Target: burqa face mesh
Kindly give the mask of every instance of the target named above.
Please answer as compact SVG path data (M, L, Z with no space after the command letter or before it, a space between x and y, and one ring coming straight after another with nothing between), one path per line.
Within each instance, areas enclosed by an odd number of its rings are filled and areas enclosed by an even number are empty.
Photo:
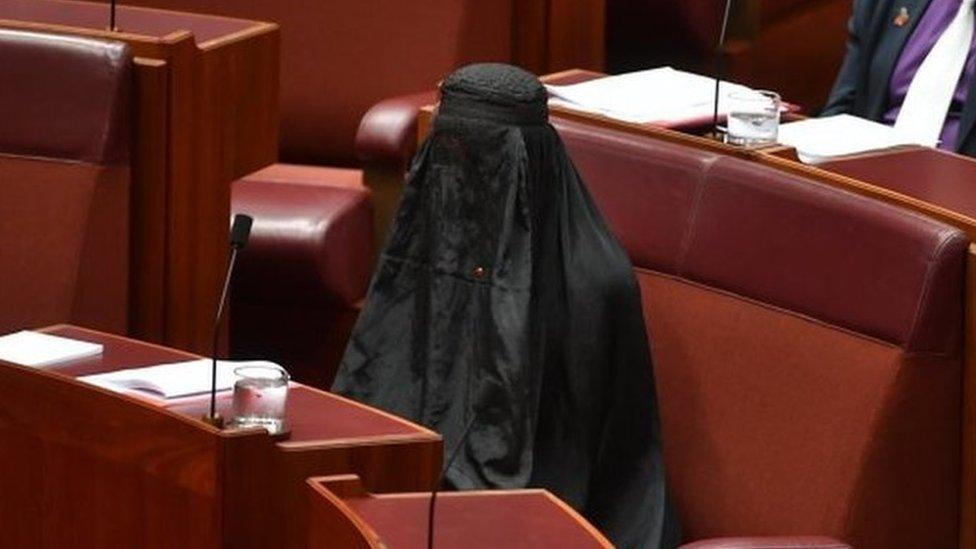
M678 544L677 528L667 503L653 375L636 282L627 256L607 228L548 120L545 89L533 75L507 65L485 64L463 68L444 79L442 101L431 132L413 162L391 238L383 252L362 313L347 348L333 390L430 427L442 434L448 450L458 444L466 424L474 417L473 429L446 478L459 489L545 487L579 510L620 547L668 547Z

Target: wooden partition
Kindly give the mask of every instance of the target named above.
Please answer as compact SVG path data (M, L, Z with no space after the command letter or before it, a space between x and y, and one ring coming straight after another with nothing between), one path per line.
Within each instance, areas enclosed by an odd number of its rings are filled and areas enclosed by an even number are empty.
M606 11L606 0L577 0L570 2L554 2L547 0L515 0L512 4L512 33L513 63L536 73L544 73L580 67L592 70L604 70L605 59Z
M57 0L5 0L0 3L0 27L127 42L135 55L134 140L132 150L130 334L141 338L199 352L209 349L210 327L226 261L230 203L230 181L274 162L277 156L279 33L275 24L122 6L118 8L117 31L109 31L107 5Z
M437 497L434 528L434 546L452 549L473 549L558 547L562 549L608 549L613 546L600 532L566 504L545 490L495 490L440 493ZM314 517L308 549L347 548L352 549L417 548L426 546L430 493L371 494L354 474L308 479L306 493L310 516Z
M305 481L310 476L354 473L364 478L372 491L422 491L430 488L439 474L442 448L440 437L433 432L377 410L296 383L290 388L287 415L292 431L290 439L274 442L263 430L219 431L199 420L207 408L207 397L188 398L169 404L115 394L75 380L76 376L159 363L199 358L185 352L69 326L55 326L45 332L104 344L103 355L40 370L0 362L0 527L4 547L60 548L69 547L305 548L308 529ZM228 413L229 394L220 397L220 409Z

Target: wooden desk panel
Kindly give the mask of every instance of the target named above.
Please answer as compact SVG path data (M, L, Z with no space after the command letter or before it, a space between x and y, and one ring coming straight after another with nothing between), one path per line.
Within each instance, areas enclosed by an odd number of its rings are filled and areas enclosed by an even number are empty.
M75 376L166 362L198 359L198 355L113 335L65 325L46 328L45 332L104 344L103 355L37 370L0 363L0 488L7 497L0 498L0 534L24 547L117 547L121 538L141 547L269 547L305 548L308 526L304 482L310 476L354 473L368 480L369 489L386 492L427 490L439 475L442 453L441 437L427 429L352 401L298 384L290 388L288 418L294 431L288 440L273 443L263 430L218 431L199 421L209 402L206 397L185 398L173 404L116 394L76 381ZM220 397L226 409L230 394Z
M435 546L455 549L558 547L562 549L592 549L613 547L600 532L566 504L544 490L497 490L493 491L448 492L438 493L435 518ZM425 547L426 542L430 493L370 494L354 475L308 479L308 504L315 519L309 541L309 549L323 549L331 547L381 548L386 547Z
M212 317L226 262L230 208L230 181L276 161L278 133L278 64L279 34L277 25L237 19L131 7L118 7L118 33L106 30L108 14L106 5L57 0L0 0L0 27L123 41L131 45L135 58L135 138L132 161L131 264L130 333L137 337L203 353L209 348Z

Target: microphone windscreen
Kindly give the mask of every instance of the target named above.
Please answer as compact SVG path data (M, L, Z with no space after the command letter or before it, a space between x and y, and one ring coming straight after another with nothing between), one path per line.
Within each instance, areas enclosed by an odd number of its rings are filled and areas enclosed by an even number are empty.
M244 214L237 214L234 216L230 238L230 245L237 249L243 249L247 243L253 222L253 218Z

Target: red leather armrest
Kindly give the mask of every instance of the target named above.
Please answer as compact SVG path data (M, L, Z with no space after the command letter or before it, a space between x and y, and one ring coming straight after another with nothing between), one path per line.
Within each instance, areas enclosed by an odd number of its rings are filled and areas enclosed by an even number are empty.
M404 165L410 160L416 148L417 118L420 108L436 102L439 95L435 90L421 93L384 100L373 106L362 118L356 137L356 154L362 161Z
M253 215L254 223L248 245L241 254L234 284L235 298L254 304L260 303L280 305L288 304L339 303L351 308L365 293L372 267L372 208L369 191L362 184L362 175L359 170L276 164L234 182L232 196L232 212Z
M681 549L853 549L850 545L827 537L815 536L784 536L780 537L756 537L718 538L699 541L681 546Z

